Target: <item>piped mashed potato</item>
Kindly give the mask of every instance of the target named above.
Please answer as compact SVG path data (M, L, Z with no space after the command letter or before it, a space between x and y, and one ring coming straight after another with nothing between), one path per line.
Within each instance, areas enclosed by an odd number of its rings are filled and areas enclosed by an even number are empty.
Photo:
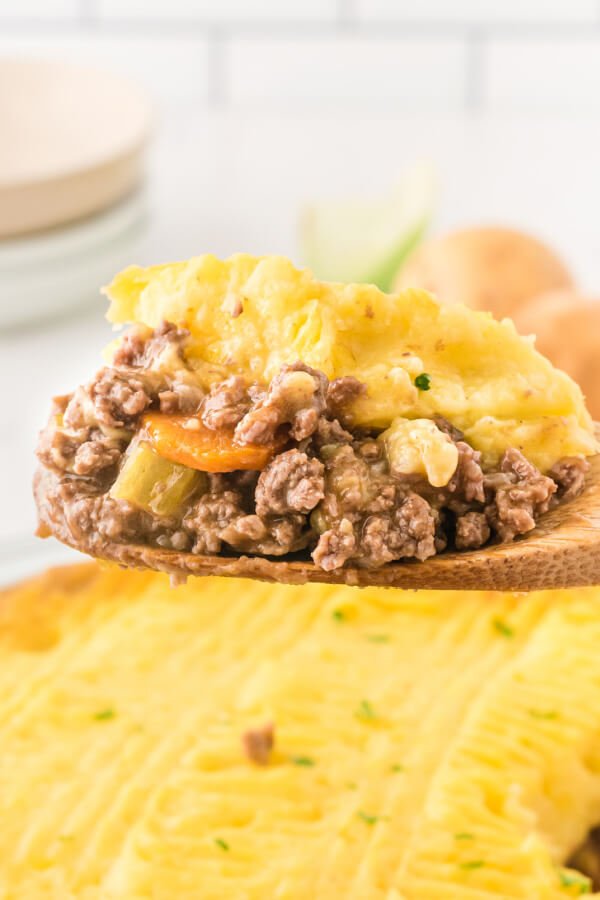
M194 579L173 593L165 576L87 565L55 570L4 594L0 600L0 894L8 900L275 900L567 900L591 892L590 880L568 865L573 853L600 819L600 589L540 592L525 596L495 592L411 592L312 585L293 587L230 579ZM248 735L270 734L271 754L248 754Z
M251 381L269 381L285 363L300 361L325 373L330 380L349 374L367 385L368 391L353 404L355 424L385 430L395 418L429 419L438 414L453 422L474 448L482 451L485 463L494 464L508 447L516 447L544 473L561 457L594 454L596 449L592 423L579 387L536 351L531 340L519 336L511 322L458 305L444 306L422 290L407 290L399 294L385 294L372 285L323 283L282 257L255 257L239 254L222 261L209 254L184 262L147 268L129 267L105 290L110 300L108 319L118 325L136 322L155 328L164 320L185 325L192 334L187 354L203 383L208 386L235 372ZM430 377L428 390L419 390L414 380L424 373Z

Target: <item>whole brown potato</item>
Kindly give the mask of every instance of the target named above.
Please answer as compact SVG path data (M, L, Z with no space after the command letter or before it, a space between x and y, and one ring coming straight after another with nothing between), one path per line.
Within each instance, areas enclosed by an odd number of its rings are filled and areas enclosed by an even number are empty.
M514 317L515 324L520 334L536 334L536 348L551 360L554 365L568 373L581 387L586 398L588 408L595 419L600 421L600 298L587 297L572 291L559 291L541 295L523 306Z
M575 287L569 272L553 251L534 237L515 230L496 227L478 227L454 231L423 243L408 260L399 273L393 288L422 287L437 295L440 301L450 303L461 302L473 308L492 312L498 318L513 315L523 302L545 291Z

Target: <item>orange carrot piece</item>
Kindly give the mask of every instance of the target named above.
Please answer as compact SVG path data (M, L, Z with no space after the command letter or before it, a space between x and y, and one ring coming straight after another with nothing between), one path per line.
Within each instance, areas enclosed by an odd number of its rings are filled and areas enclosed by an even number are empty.
M221 473L243 470L259 471L263 469L281 447L283 442L279 439L265 445L241 444L235 442L231 431L215 431L207 428L197 416L170 415L158 413L147 413L142 418L142 427L148 440L159 455L173 462L195 469L208 472Z

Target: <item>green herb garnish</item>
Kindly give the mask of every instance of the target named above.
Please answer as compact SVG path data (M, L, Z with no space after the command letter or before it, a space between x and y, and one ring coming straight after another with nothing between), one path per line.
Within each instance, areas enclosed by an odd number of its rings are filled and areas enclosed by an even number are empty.
M315 761L312 757L299 755L291 757L291 760L294 765L304 767L311 767L315 765Z
M459 832L454 834L454 839L459 841L466 840L473 840L475 836L471 833L465 832Z
M361 810L357 811L357 816L368 825L371 826L378 822L388 818L389 817L385 817L377 815L371 815Z
M94 719L98 721L104 721L112 719L116 716L116 711L112 708L108 708L101 710L94 714Z
M405 769L404 765L400 764L393 764L390 769L393 772L397 773L405 771Z
M572 870L562 869L559 874L561 887L577 887L579 895L592 893L592 884L591 879L581 873Z
M355 712L355 716L360 719L364 720L371 721L377 718L374 708L368 700L363 699Z
M508 639L512 638L515 634L514 629L510 627L507 623L502 620L498 618L493 619L492 624L496 631L504 637Z
M558 718L558 712L554 710L549 710L529 709L529 714L534 718L542 720L552 720Z
M357 783L352 781L348 781L345 786L347 787L345 788L352 790L356 790L357 788Z
M485 861L477 859L479 860L472 860L460 863L460 868L466 870L475 870L481 868L485 865Z
M414 383L417 388L422 391L429 391L431 384L431 377L426 373L421 373L414 379Z
M214 841L215 845L219 847L222 850L226 852L230 851L230 847L229 845L226 841L221 838L215 838Z
M340 622L345 622L346 616L343 610L338 608L332 612L332 617L335 621Z
M372 643L381 644L388 643L390 640L390 636L385 634L375 634L367 636L367 640Z

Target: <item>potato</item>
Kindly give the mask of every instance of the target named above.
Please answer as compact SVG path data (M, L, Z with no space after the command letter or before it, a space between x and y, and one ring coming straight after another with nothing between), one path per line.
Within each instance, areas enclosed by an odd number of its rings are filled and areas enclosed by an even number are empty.
M524 306L515 317L517 328L523 334L536 334L536 348L549 358L553 364L567 373L580 385L586 398L588 407L594 418L600 421L600 299L582 295L572 291L564 291L543 294Z
M401 475L424 475L432 486L437 487L446 486L454 474L458 464L458 451L456 446L436 425L431 419L410 419L397 418L388 429L379 436L379 440L383 443L392 472Z
M423 290L408 290L396 295L385 294L372 285L324 283L280 256L255 257L239 254L222 261L208 254L182 263L147 268L131 267L117 276L107 290L111 303L108 317L116 324L135 321L155 328L163 320L184 324L191 334L185 353L199 380L205 386L237 373L249 381L269 381L284 364L299 360L324 372L331 379L351 374L369 389L352 406L353 423L382 431L396 418L429 419L440 414L471 436L474 447L483 451L486 464L494 465L507 447L518 446L539 468L546 470L562 456L595 453L596 447L591 421L578 388L520 337L510 321L498 322L488 313L474 311L461 304L441 304Z
M395 289L400 290L410 287L422 288L432 292L444 303L463 303L475 309L491 311L497 318L513 315L525 301L545 291L574 287L570 273L552 250L534 237L515 230L493 227L481 227L454 231L426 242L412 255L401 270L395 283Z

